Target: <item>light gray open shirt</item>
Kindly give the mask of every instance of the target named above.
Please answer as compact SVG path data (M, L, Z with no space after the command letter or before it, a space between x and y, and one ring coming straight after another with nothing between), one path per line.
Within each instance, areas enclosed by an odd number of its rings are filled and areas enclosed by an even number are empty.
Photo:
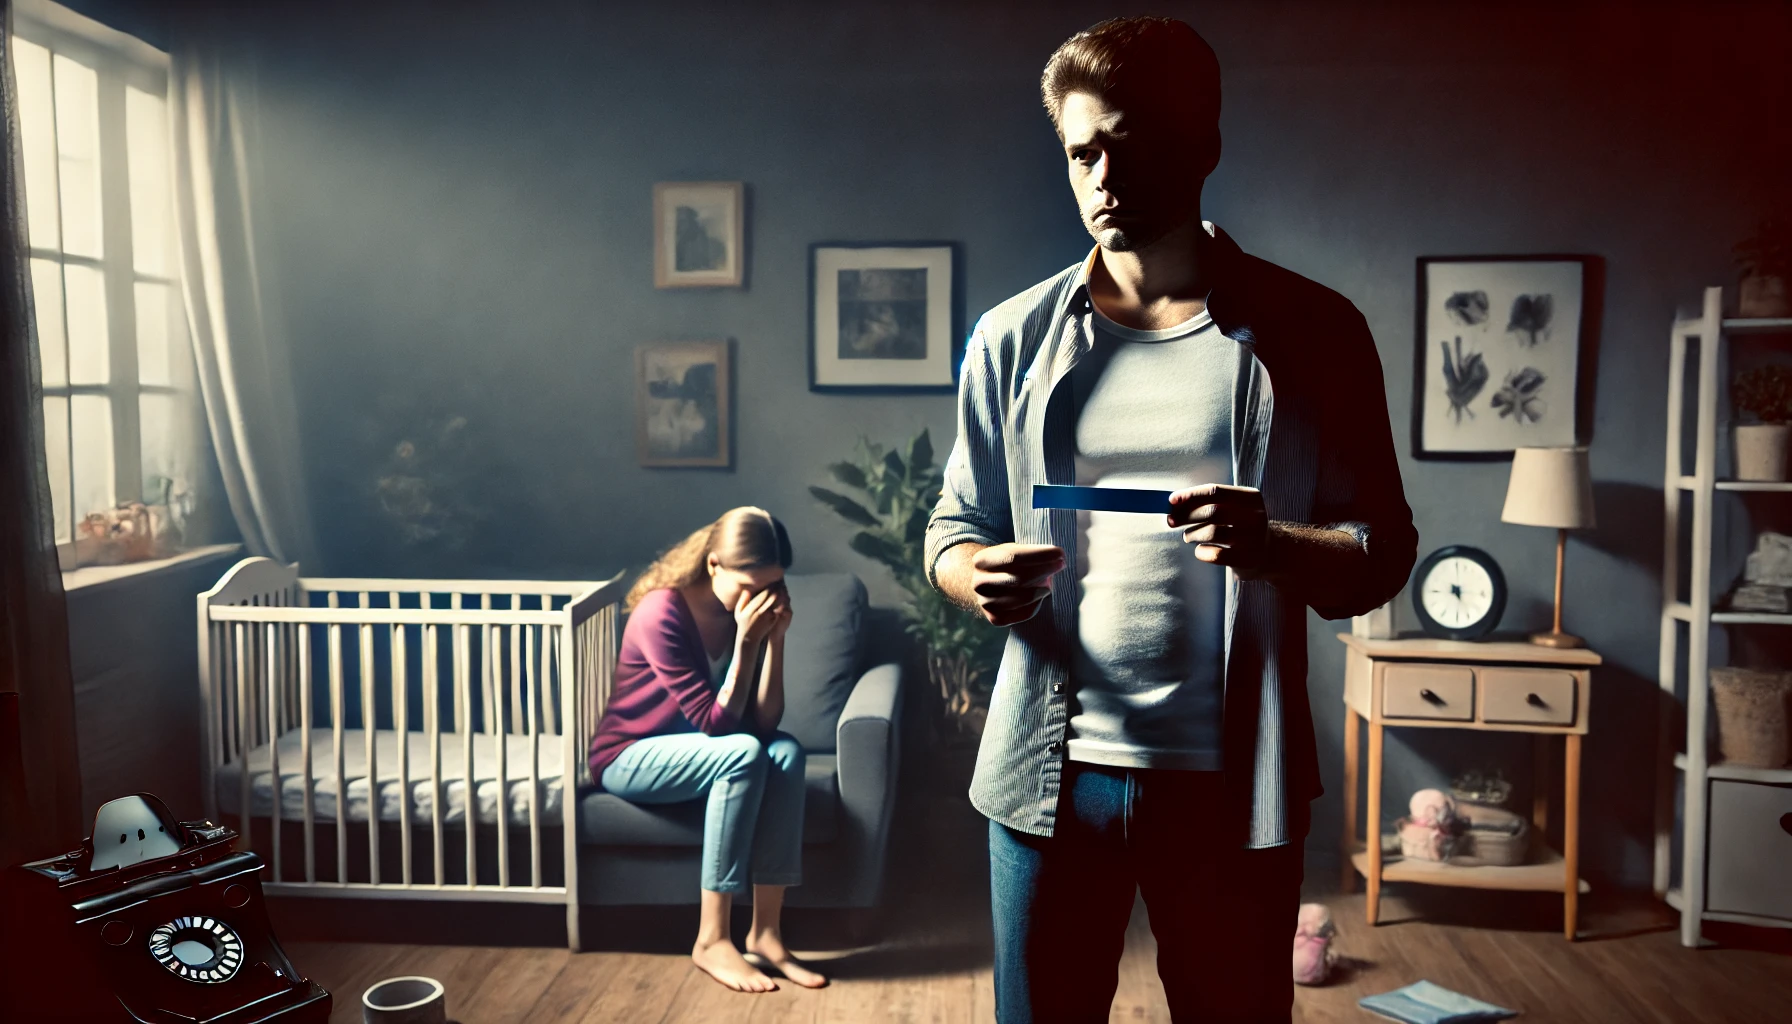
M1307 602L1267 583L1227 574L1225 684L1221 731L1228 812L1215 826L1216 840L1263 848L1298 840L1305 834L1308 802L1322 791L1306 689L1305 609L1308 601L1325 618L1342 618L1372 610L1397 594L1412 566L1417 543L1393 448L1379 358L1364 318L1348 300L1312 281L1245 253L1224 232L1211 226L1209 312L1225 336L1250 348L1261 369L1238 393L1233 418L1234 482L1260 488L1271 520L1339 529L1355 538L1362 557L1347 578L1300 581ZM1033 484L1075 484L1072 388L1058 386L1093 342L1088 277L1097 253L993 308L980 319L966 345L959 384L958 433L926 535L926 569L932 581L941 553L960 543L1056 544L1076 565L1076 512L1032 509ZM1075 572L1068 567L1052 579L1053 595L1033 618L1010 629L969 795L981 813L1015 830L1048 836L1053 833L1063 772L1071 671L1078 634Z

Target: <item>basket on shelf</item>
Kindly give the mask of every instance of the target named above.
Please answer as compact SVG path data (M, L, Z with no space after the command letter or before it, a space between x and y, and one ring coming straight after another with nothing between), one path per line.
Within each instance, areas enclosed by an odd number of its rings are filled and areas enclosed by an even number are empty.
M1792 696L1792 676L1784 672L1727 667L1710 671L1712 698L1717 717L1719 749L1725 762L1753 767L1776 768L1786 765L1792 757L1792 734L1788 728L1788 703Z

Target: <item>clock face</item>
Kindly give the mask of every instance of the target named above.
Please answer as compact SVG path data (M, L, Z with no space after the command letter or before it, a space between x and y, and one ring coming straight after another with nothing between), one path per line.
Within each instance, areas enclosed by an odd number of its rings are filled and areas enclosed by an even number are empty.
M1506 582L1498 565L1485 551L1465 545L1454 545L1438 549L1424 559L1416 569L1410 591L1414 607L1424 631L1433 636L1456 641L1470 641L1482 639L1498 626L1506 605Z
M1450 556L1437 562L1420 583L1420 597L1424 610L1440 625L1453 630L1467 628L1479 622L1491 612L1495 601L1494 582L1487 570L1478 562L1463 556Z

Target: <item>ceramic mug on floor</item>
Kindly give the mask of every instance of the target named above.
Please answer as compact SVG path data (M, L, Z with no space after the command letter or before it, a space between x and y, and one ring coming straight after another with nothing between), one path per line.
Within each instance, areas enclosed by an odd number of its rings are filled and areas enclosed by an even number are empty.
M435 979L418 976L407 976L383 980L368 988L362 998L364 1024L446 1024L445 988Z

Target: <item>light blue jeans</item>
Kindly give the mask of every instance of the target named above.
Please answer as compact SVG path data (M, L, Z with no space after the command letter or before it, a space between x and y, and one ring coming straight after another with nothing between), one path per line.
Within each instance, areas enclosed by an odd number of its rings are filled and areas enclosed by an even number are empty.
M805 754L796 738L778 731L767 743L749 734L710 736L696 732L652 737L631 743L603 772L601 782L605 791L637 804L679 803L707 796L700 886L705 890L730 894L746 892L750 885L800 885L805 788Z

